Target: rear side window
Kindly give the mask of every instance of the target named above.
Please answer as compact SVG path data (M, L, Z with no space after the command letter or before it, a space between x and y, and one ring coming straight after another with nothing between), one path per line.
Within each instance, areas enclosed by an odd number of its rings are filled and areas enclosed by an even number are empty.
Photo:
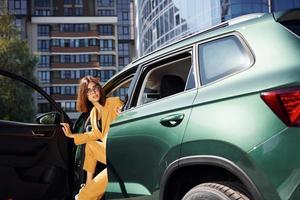
M247 68L251 66L252 60L253 60L249 52L241 42L236 36L228 36L223 38L212 41L199 45L199 53L198 51L199 56L200 72L201 80L202 84L206 84L215 81L219 79L237 72Z

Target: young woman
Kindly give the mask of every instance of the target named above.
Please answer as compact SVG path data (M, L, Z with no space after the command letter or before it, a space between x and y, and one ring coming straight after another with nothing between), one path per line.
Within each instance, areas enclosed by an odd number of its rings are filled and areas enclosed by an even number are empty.
M90 76L86 76L80 80L79 91L77 101L77 110L80 112L86 112L90 111L90 118L92 129L90 132L86 132L82 134L74 134L71 132L69 124L65 123L61 123L64 134L69 138L73 138L76 145L82 144L86 143L85 150L85 157L83 169L87 172L86 184L80 191L78 195L78 200L95 200L102 197L105 191L108 181L107 172L106 168L94 177L95 169L98 161L106 165L106 142L107 136L111 123L120 112L121 108L123 105L122 101L117 97L111 97L106 99L102 88L97 78Z

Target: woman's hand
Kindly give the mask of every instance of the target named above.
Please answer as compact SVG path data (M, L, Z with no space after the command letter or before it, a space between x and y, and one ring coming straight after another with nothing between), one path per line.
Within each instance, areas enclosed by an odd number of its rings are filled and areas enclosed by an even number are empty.
M119 115L122 111L122 107L124 106L121 106L116 108L116 113Z
M70 129L70 127L68 123L59 123L63 126L62 129L66 137L73 138L74 138L74 136Z

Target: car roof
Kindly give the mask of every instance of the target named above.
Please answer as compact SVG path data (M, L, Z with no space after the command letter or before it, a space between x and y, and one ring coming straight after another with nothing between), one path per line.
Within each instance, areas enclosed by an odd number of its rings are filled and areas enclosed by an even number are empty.
M238 24L238 27L242 25L245 22L250 20L254 20L260 18L264 15L268 15L270 14L262 13L251 13L253 14L249 14L237 17L219 24L210 28L201 31L184 37L178 41L178 40L161 47L135 60L130 63L124 68L121 70L123 71L127 70L148 60L159 55L161 55L173 50L189 45L207 38L234 30L236 30L231 26ZM221 29L224 28L226 29Z

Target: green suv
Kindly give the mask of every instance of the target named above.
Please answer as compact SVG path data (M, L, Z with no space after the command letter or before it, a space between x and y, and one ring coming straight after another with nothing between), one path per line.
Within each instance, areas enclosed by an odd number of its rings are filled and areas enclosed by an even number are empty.
M209 199L220 200L234 199L243 200L255 200L300 199L300 86L300 10L292 10L284 13L268 14L253 14L237 18L174 43L145 56L131 63L105 85L105 90L111 95L123 93L126 97L126 103L123 111L111 126L107 146L107 156L109 160L109 185L107 190L106 199L117 199L144 200L148 199L175 200Z
M124 103L123 111L111 125L107 143L107 150L109 182L105 199L149 200L300 200L300 53L300 10L292 10L287 12L271 14L254 14L237 18L164 47L133 62L104 85L107 96L124 96ZM79 146L75 155L73 141L66 138L63 134L59 123L63 121L71 123L68 117L46 92L31 82L19 76L0 69L0 84L4 89L0 90L0 199L24 199L63 200L72 198L78 191L80 183L84 180L81 169L83 146ZM14 99L8 99L12 86L20 88L28 94L35 92L36 97L44 102L39 108L39 113L44 113L36 118L35 114L22 118ZM84 132L84 123L89 113L83 113L74 126L74 132ZM35 99L23 99L28 104ZM9 114L14 113L12 118L8 118ZM15 98L24 98L19 94Z

